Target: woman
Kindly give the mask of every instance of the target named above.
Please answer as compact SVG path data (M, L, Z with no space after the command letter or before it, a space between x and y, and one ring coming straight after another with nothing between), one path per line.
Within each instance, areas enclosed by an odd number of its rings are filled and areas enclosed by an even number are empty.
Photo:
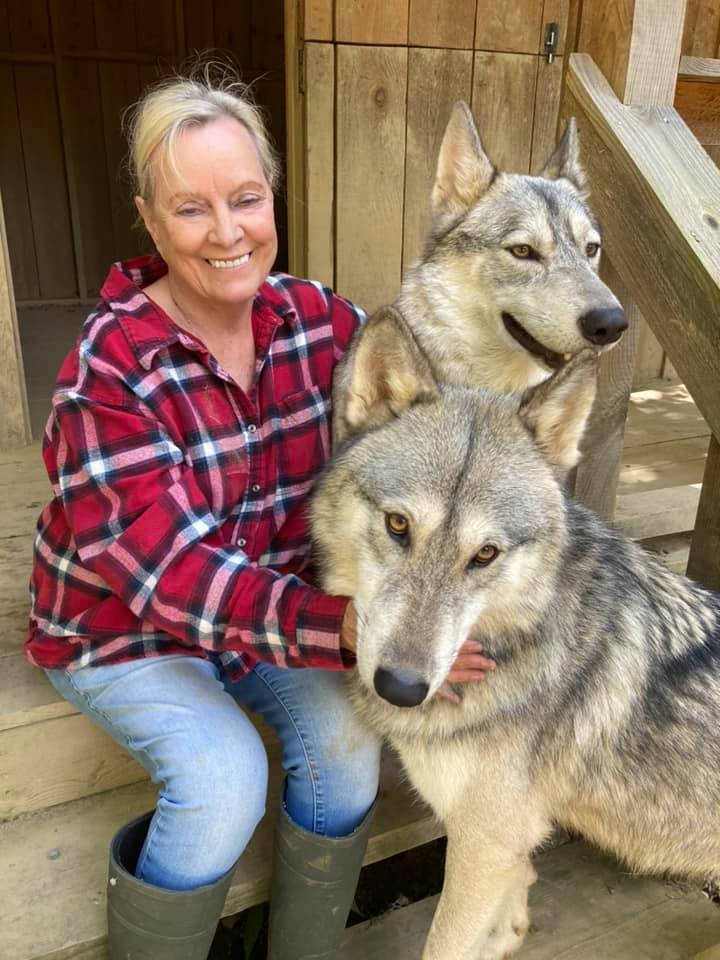
M260 713L278 732L287 779L277 837L270 928L272 960L332 955L345 922L366 843L378 779L379 743L355 721L342 693L341 672L354 664L355 614L349 599L327 596L310 584L306 500L315 474L328 455L331 375L364 314L316 283L270 274L277 247L273 208L276 162L257 111L237 88L176 77L149 92L138 105L130 135L139 213L160 255L113 266L94 311L59 374L43 450L55 497L40 516L33 576L33 609L27 653L63 695L131 752L160 786L157 809L120 830L112 843L108 900L110 945L113 957L205 958L233 871L266 807L267 761L261 740L243 710ZM469 646L453 680L479 677L489 663Z

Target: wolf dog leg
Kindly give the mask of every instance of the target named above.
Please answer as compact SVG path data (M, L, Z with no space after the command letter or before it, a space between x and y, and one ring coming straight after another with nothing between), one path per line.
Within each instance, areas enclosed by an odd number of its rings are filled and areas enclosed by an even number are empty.
M520 853L514 848L498 843L487 837L480 843L471 842L463 830L455 835L449 831L445 883L423 954L423 960L503 960L520 947L528 927L527 890L536 877L528 859L530 850ZM486 823L482 828L488 836L493 831Z

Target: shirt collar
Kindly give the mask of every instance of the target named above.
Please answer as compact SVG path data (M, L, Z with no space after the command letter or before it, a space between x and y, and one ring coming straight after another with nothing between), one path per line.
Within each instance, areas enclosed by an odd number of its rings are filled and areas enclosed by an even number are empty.
M167 265L158 255L133 258L113 264L101 291L101 297L116 316L141 365L146 369L150 369L155 354L162 348L178 341L191 350L206 352L200 342L177 326L166 313L145 295L144 288L167 274ZM259 355L267 351L277 329L284 323L294 324L297 318L293 305L283 290L266 280L255 294L252 317L254 338Z

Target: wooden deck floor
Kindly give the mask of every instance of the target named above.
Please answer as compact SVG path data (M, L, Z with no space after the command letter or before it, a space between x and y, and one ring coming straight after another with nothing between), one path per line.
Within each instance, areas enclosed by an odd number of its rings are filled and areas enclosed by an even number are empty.
M578 841L537 856L534 862L540 878L530 891L531 927L522 949L513 956L520 960L720 960L720 907L708 900L698 888L674 882L632 876L612 859ZM337 960L419 960L437 900L432 897L349 930Z

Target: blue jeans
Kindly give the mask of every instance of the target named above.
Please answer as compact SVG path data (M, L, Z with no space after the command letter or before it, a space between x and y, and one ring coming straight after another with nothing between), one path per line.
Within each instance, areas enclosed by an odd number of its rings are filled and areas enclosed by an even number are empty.
M228 680L220 663L182 655L150 658L114 665L45 671L61 695L96 722L135 757L160 787L157 807L135 872L139 879L167 889L185 890L216 881L230 868L244 850L265 810L268 764L263 741L240 707L261 715L275 729L282 746L282 762L287 775L284 803L291 820L308 831L330 837L348 835L361 823L374 800L378 789L380 745L378 739L356 719L345 694L342 674L313 669L287 670L259 662L251 674L234 683Z

